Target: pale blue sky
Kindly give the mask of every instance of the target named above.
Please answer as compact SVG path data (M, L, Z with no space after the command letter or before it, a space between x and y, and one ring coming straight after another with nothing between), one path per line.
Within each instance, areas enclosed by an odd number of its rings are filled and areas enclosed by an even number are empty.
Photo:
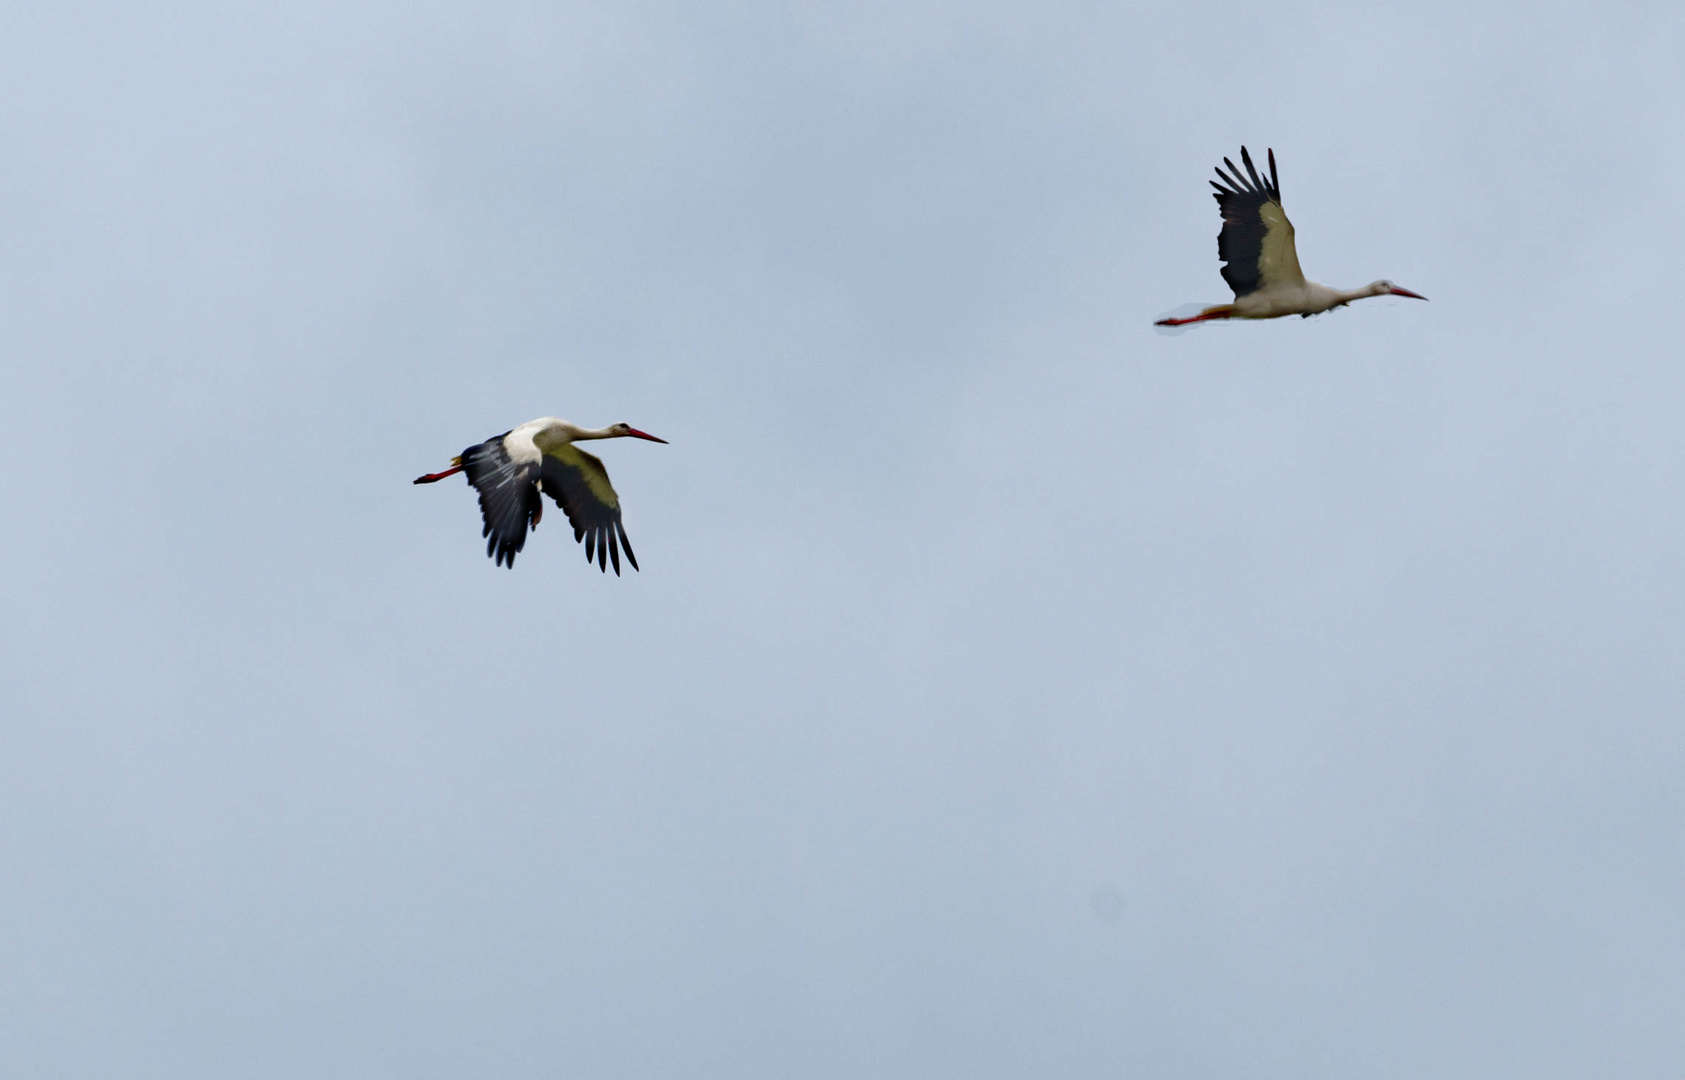
M1675 340L1685 19L1667 6L1409 6L997 4L443 4L0 7L0 423L14 460L0 476L0 1073L68 1077L1557 1077L1666 1075L1685 1057L1685 677L1684 377ZM409 485L465 446L539 415L639 425L673 444L604 444L643 573L600 576L551 515L511 573L490 565L467 487ZM1151 320L1183 303L1224 301L1207 176L1242 145L1274 149L1307 274L1340 287L1388 277L1433 299L1373 299L1320 318L1153 334Z

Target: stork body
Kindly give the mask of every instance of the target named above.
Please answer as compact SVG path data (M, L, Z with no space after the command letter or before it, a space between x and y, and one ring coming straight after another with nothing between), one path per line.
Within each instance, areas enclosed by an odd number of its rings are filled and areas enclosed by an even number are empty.
M622 524L618 497L600 460L572 445L578 441L631 437L662 443L666 441L621 423L600 429L585 429L559 419L547 417L525 423L504 434L465 449L446 471L419 476L413 483L432 483L462 471L478 492L488 556L512 569L515 555L523 549L527 533L537 527L542 516L542 495L549 495L562 508L574 530L576 541L583 542L588 562L595 561L605 573L611 561L618 576L622 549L633 569L639 568Z
M1341 290L1306 280L1297 261L1294 228L1282 208L1273 149L1268 152L1269 179L1261 177L1243 146L1244 173L1225 157L1229 172L1216 171L1222 183L1211 181L1224 223L1218 238L1219 259L1225 264L1220 271L1236 297L1233 303L1206 308L1193 317L1160 319L1155 325L1176 326L1216 319L1267 319L1297 314L1306 318L1370 296L1393 295L1427 299L1383 279L1357 289Z

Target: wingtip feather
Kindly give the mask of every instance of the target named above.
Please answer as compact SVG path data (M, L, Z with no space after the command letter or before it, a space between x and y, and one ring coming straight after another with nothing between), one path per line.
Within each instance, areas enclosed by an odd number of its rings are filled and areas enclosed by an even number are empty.
M1258 173L1246 148L1242 146L1242 156L1243 162L1256 188L1260 190L1266 190L1266 186Z

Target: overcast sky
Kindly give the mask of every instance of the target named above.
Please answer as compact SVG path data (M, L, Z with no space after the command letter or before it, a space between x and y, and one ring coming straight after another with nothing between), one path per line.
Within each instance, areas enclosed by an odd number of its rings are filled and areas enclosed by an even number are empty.
M495 3L90 4L0 5L0 428L11 456L0 489L0 1073L21 1077L1555 1077L1675 1075L1685 1055L1685 366L1678 342L1685 19L1673 5L1319 5ZM544 414L596 426L624 420L672 441L602 444L643 573L598 574L553 510L511 573L488 561L470 489L409 484L467 446ZM1321 317L1154 333L1151 321L1186 304L1224 302L1208 176L1241 146L1273 148L1308 276L1344 288L1387 277L1432 299L1372 299Z

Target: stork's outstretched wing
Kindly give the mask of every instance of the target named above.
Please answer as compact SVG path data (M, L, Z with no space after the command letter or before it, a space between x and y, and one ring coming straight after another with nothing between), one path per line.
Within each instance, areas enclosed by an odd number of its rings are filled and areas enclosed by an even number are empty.
M1212 181L1224 224L1218 238L1219 257L1225 264L1221 272L1237 299L1261 288L1303 286L1305 280L1297 260L1293 227L1282 209L1273 150L1268 151L1270 174L1268 181L1261 178L1244 147L1242 152L1245 174L1228 159L1223 159L1231 174L1216 170L1223 183Z
M512 459L505 444L506 434L464 450L461 463L469 483L477 489L484 523L483 536L488 537L487 552L499 564L512 568L515 555L522 550L529 530L536 527L542 513L542 503L538 492L539 462Z
M621 522L621 512L617 497L601 460L569 444L544 452L540 476L541 490L552 497L563 510L574 530L576 541L583 541L588 562L595 561L605 572L611 559L616 575L620 575L620 552L622 548L633 569L639 568Z

